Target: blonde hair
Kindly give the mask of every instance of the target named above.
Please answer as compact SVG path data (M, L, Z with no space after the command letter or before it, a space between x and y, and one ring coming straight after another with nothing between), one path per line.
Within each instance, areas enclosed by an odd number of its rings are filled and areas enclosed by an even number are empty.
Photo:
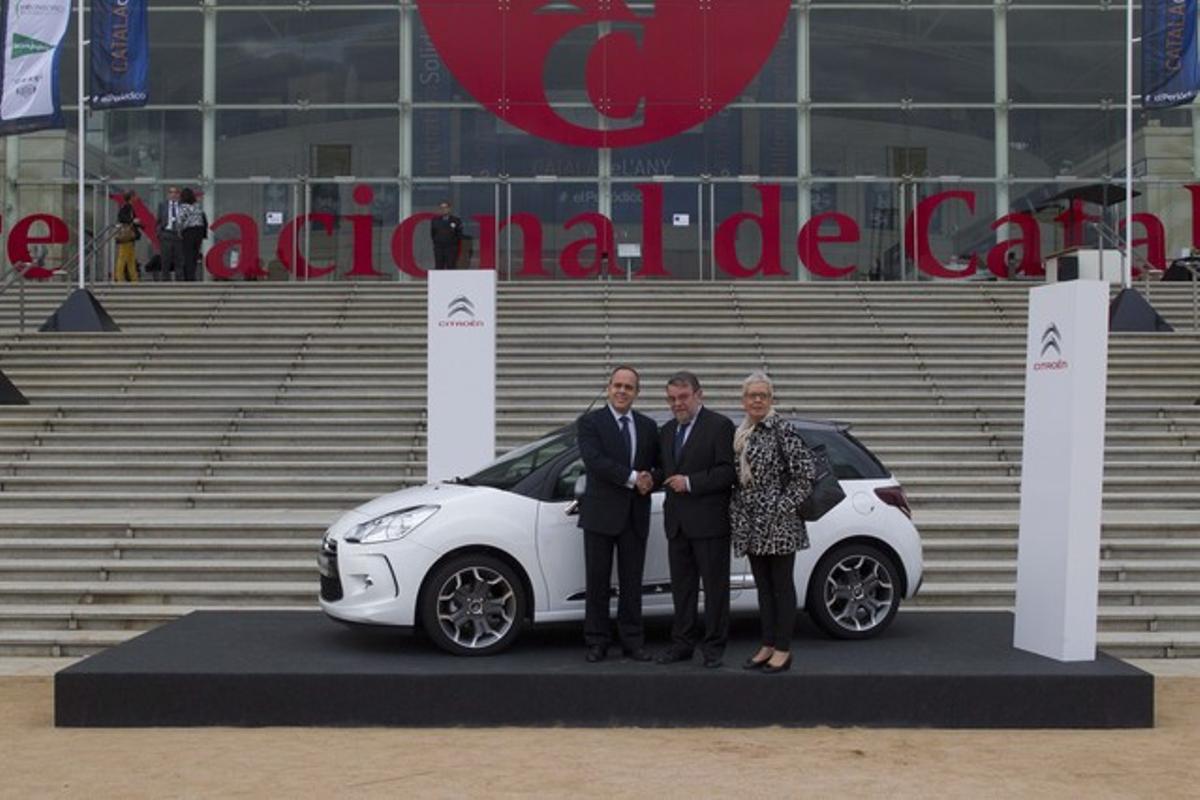
M738 476L740 485L744 487L750 485L752 478L751 469L747 455L749 438L756 426L747 414L735 432L734 443L734 448L738 461ZM773 382L766 372L759 370L754 370L743 380L742 387L744 394L752 385L765 384L773 399ZM767 417L774 416L775 412L773 406L768 410Z

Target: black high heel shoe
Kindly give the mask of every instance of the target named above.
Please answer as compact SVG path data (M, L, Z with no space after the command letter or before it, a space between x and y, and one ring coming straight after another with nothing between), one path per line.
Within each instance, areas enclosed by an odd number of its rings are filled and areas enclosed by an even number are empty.
M761 660L755 660L754 655L752 655L743 662L742 669L749 670L761 669L768 663L770 656Z
M774 674L790 670L792 662L792 657L790 653L784 663L779 666L773 666L768 663L761 668L761 672L765 674Z

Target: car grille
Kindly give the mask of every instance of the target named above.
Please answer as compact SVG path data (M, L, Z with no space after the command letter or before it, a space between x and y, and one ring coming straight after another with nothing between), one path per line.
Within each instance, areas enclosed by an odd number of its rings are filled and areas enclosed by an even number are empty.
M337 541L327 537L323 542L319 558L320 582L320 597L327 602L337 601L343 598L343 589L338 569L337 556Z

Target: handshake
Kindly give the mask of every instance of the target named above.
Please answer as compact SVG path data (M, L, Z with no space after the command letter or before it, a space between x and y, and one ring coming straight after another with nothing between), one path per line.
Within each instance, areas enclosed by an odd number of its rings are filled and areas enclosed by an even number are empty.
M653 491L654 485L654 481L652 475L647 471L642 471L637 473L635 484L635 489L642 495L646 495ZM672 475L663 482L665 486L675 492L680 493L685 493L689 491L688 481L686 477L682 475Z

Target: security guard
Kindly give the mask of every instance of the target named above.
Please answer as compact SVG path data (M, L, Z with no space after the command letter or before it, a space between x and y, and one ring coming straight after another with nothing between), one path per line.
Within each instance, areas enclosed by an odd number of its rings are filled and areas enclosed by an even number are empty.
M451 213L452 209L450 201L442 201L439 205L439 215L431 221L431 234L435 258L435 269L450 269L455 268L461 242L463 238L463 227L462 220Z

